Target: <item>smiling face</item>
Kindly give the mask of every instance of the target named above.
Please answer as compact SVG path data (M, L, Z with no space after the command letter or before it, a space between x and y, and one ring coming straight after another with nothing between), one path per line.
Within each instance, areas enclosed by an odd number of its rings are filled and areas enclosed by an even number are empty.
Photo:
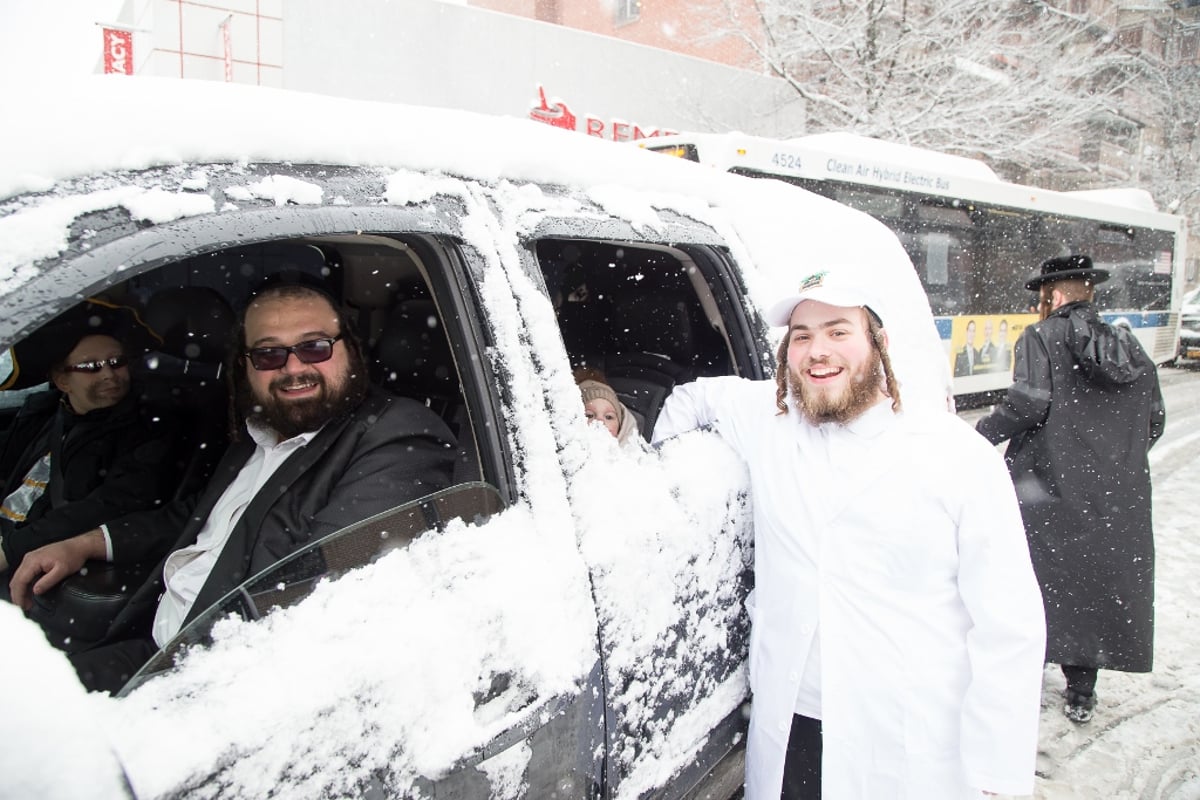
M106 335L90 335L82 338L63 361L63 365L52 372L53 384L65 395L72 410L81 415L94 410L115 406L128 394L130 383L130 374L127 366L114 368L105 363L97 373L71 369L71 366L105 361L122 356L124 352L122 345L115 339Z
M588 421L604 425L613 436L618 436L620 421L618 412L611 402L603 398L595 398L585 403L585 415Z
M879 355L870 343L866 311L861 307L840 307L809 300L798 304L792 312L788 334L787 361L791 391L799 400L801 409L807 418L814 423L832 422L845 423L855 418L886 397L883 391L882 373Z
M305 364L293 353L289 353L286 362L278 369L256 370L248 358L242 359L247 397L241 398L245 415L275 430L281 440L318 429L346 407L350 398L357 403L366 379L362 369L355 369L345 340L340 339L333 344L329 360ZM246 349L291 346L316 339L337 337L342 333L337 314L325 298L312 291L282 295L269 293L254 300L246 311L244 325L244 344Z

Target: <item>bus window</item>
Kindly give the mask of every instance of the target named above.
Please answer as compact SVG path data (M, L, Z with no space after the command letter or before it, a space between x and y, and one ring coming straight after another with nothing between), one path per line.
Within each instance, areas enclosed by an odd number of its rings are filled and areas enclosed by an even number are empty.
M947 234L935 232L925 235L926 252L925 265L925 282L931 286L941 286L949 283L949 252L951 244L951 239Z

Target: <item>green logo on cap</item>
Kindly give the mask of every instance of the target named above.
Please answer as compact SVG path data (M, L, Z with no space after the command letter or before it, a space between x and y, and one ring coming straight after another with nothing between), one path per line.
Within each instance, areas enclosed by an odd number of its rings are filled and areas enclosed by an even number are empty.
M802 293L808 290L821 286L825 277L829 274L828 271L822 271L813 274L803 279L800 284L798 292Z

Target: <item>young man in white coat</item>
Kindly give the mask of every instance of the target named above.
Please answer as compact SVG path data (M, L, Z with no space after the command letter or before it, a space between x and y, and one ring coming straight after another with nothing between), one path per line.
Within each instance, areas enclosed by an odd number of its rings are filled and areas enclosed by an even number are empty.
M768 311L769 324L789 326L778 352L777 381L707 378L675 389L653 431L656 440L709 424L749 463L754 508L756 589L751 597L750 683L753 695L745 795L750 800L783 798L954 800L994 793L1025 795L1033 791L1045 634L1041 595L1033 572L1013 486L1000 454L966 424L948 412L905 412L888 356L887 297L876 297L854 266L841 265L809 277Z

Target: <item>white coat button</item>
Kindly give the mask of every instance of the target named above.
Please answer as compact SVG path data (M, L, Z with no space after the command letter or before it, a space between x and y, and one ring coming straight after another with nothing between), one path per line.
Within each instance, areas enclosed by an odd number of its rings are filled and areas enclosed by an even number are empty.
M781 732L786 732L789 727L785 722L779 722L778 725L778 730Z
M800 677L798 673L794 671L789 673L789 677L790 681L794 682L798 682Z
M812 626L808 624L802 624L800 628L801 632L806 635L812 632Z

